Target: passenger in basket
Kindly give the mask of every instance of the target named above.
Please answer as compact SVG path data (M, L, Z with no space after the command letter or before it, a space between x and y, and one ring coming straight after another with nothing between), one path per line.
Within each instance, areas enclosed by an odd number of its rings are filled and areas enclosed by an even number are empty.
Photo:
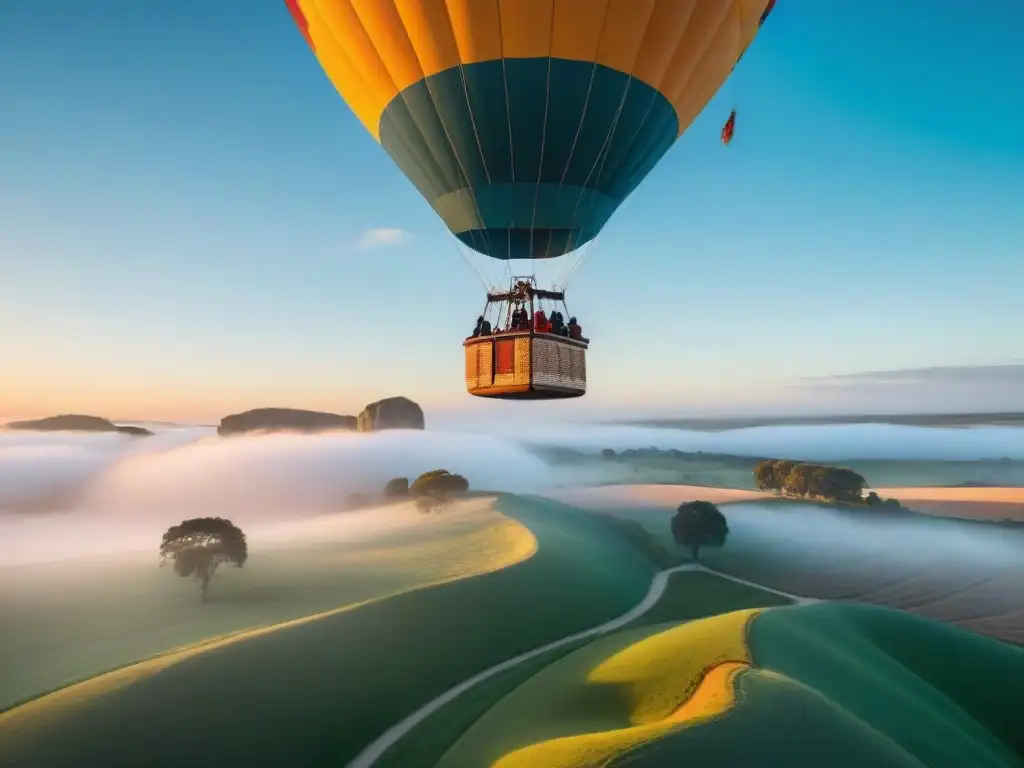
M481 317L480 331L479 336L487 336L492 335L492 327L489 321Z
M529 324L526 309L521 306L515 309L512 314L511 321L510 330L527 330Z
M569 320L569 337L576 340L582 339L582 328L577 322L577 318L572 316Z
M534 319L534 331L540 333L546 333L550 332L550 324L545 313L541 308L535 312Z
M472 334L472 337L480 337L484 320L483 316L478 316L475 327Z
M550 332L555 335L562 336L566 335L566 329L564 319L560 311L556 310L552 312L551 319L551 328Z

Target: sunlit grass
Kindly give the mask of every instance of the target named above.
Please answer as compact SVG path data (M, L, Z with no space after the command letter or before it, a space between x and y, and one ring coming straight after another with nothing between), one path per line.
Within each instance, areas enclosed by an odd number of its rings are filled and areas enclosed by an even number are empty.
M502 551L524 559L473 578L449 578L462 569L453 550L421 549L404 565L414 571L433 562L447 582L403 592L258 631L190 647L38 700L14 710L0 724L0 764L81 767L107 765L114 751L123 765L184 764L310 765L345 764L378 735L423 704L471 676L513 656L621 615L645 595L656 567L620 529L586 513L555 504L502 496L494 508L532 531L528 545L517 535L511 548L476 539L470 548L483 553ZM348 576L376 581L386 575L387 560L366 551L367 563L350 569ZM402 534L382 548L413 541L417 536ZM365 540L351 552L373 546ZM321 555L337 557L330 546Z
M340 563L347 570L338 576L356 574L356 569L374 566L403 569L416 576L405 589L269 626L232 632L183 646L138 663L133 663L37 698L0 714L0 729L20 730L43 724L51 724L66 709L91 704L103 697L156 674L199 654L298 626L357 608L386 597L502 569L531 557L537 550L537 540L529 529L514 520L494 513L492 519L484 525L450 537L368 549L347 553Z
M551 768L579 768L605 765L613 758L678 728L719 716L734 704L733 684L736 673L748 666L750 659L745 640L748 624L762 609L747 609L667 628L663 625L622 632L597 641L548 667L504 699L477 723L441 761L442 768L464 768L489 761L496 768L525 768L542 765Z

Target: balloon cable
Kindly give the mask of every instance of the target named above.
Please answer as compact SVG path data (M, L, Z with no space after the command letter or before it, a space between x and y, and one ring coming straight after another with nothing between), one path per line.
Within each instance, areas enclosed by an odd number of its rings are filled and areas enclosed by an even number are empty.
M508 84L507 79L506 63L504 53L504 39L501 21L501 0L495 0L498 28L498 36L501 48L500 50L506 111L506 119L509 137L511 180L515 185L515 168L514 145ZM511 261L511 233L515 226L514 218L508 230L506 261ZM511 279L511 267L508 263L509 273L509 279Z
M530 231L530 244L529 257L532 261L534 257L534 240L539 192L544 164L547 127L549 113L551 88L552 52L550 43L554 38L555 26L554 22L556 14L552 12L549 32L549 54L547 64L545 105L542 130L541 149L537 172ZM550 249L552 230L548 228L548 249ZM536 269L534 264L534 274Z
M444 117L431 87L430 78L426 78L424 82L429 96L454 157L476 213L478 221L483 225L484 221L481 213L472 182L459 154L458 150L444 121ZM482 233L487 251L491 252L491 248L486 227L482 225Z
M567 160L560 178L554 200L558 200L567 175L586 119L588 115L589 103L598 66L597 62L594 62L592 68L587 91L580 119ZM597 39L602 40L608 18L610 3L605 5L605 9ZM550 251L551 243L549 238L548 247L545 257L546 259ZM567 237L571 236L571 227L567 232Z
M577 199L570 225L568 229L572 232L587 185L600 163L601 167L598 177L603 170L604 165L602 161L607 159L608 150L623 110L633 79L632 71L623 90L623 94L600 150L580 188L580 193ZM589 212L597 195L593 195L587 206Z

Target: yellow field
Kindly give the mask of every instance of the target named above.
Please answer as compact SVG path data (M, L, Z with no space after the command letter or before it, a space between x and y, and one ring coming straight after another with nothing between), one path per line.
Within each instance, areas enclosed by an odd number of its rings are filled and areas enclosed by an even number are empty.
M761 609L749 609L667 628L663 625L619 633L595 642L552 665L508 696L476 723L446 755L439 768L464 768L485 763L496 768L530 768L541 765L556 768L586 768L606 765L608 760L677 729L712 719L726 712L734 703L733 684L736 674L751 664L745 638L748 624Z
M901 487L897 488L879 488L874 490L882 497L898 499L903 505L920 512L944 516L976 519L1011 520L1024 521L1024 488L1018 487Z
M231 632L173 649L149 659L119 668L30 701L0 714L0 731L23 732L34 726L52 725L66 709L94 704L93 699L98 699L202 653L325 618L387 597L502 569L530 558L537 550L537 541L531 531L523 525L490 509L469 511L473 526L461 526L460 532L451 536L346 552L339 560L337 576L341 580L375 568L397 569L411 576L403 588L306 616L261 627Z

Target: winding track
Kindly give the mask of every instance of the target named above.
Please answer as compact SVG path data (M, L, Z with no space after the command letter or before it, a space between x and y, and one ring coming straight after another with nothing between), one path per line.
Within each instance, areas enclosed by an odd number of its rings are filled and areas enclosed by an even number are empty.
M655 574L648 592L642 601L629 611L607 622L551 642L491 667L449 689L424 705L391 727L365 748L348 764L347 768L370 768L383 754L420 723L472 687L485 680L549 651L578 640L601 635L621 628L645 613L657 603L664 593L670 576L677 572L701 570L731 581L788 598L798 604L814 603L816 599L803 597L780 591L691 563L663 570Z

